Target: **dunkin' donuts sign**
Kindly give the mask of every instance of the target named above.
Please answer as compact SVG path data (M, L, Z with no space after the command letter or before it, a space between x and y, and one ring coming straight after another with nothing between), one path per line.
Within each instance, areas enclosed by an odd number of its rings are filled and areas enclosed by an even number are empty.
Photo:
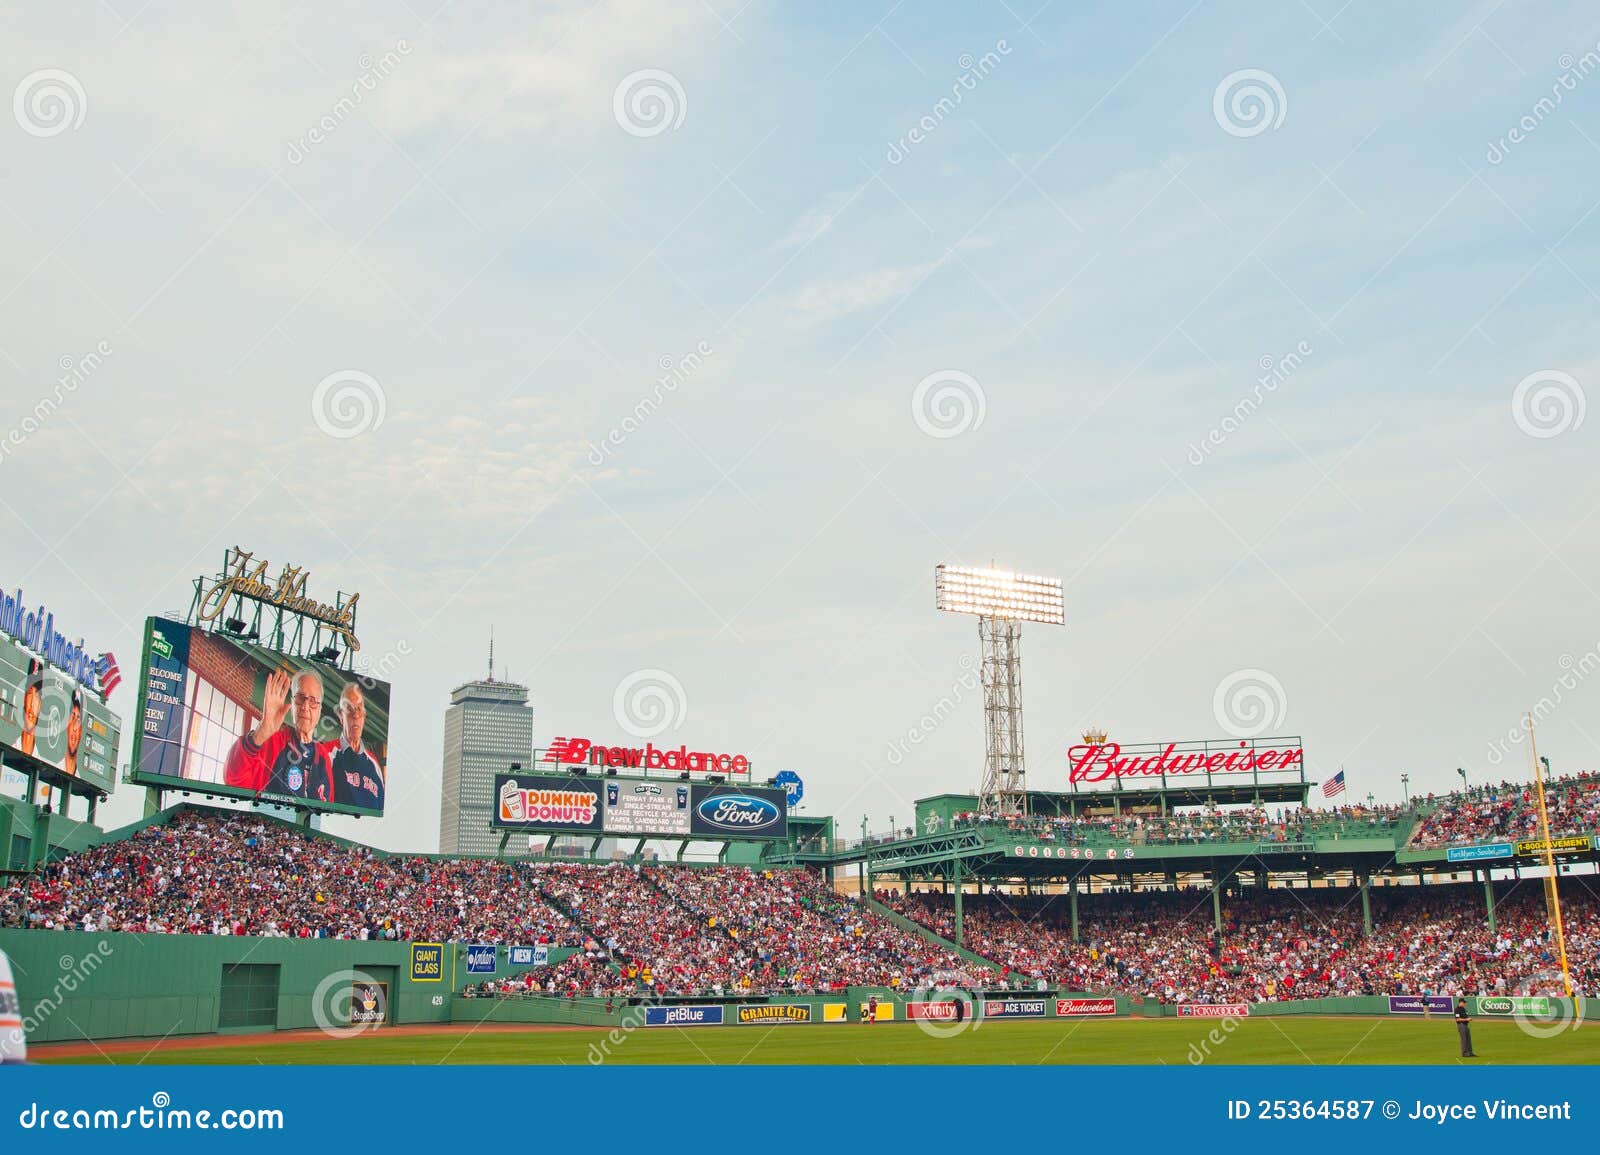
M1069 782L1076 784L1160 785L1163 779L1221 778L1251 781L1265 774L1278 781L1286 773L1303 779L1304 753L1298 738L1254 740L1227 740L1220 742L1166 742L1125 747L1115 742L1073 745L1068 751Z

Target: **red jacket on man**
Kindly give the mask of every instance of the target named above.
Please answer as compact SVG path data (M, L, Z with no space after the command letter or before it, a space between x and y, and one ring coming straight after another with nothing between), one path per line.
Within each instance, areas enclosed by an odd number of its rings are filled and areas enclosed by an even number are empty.
M224 775L224 784L258 793L286 794L326 802L332 801L334 784L331 757L336 741L302 743L293 727L283 726L259 746L254 742L253 732L247 731L235 742L228 755Z

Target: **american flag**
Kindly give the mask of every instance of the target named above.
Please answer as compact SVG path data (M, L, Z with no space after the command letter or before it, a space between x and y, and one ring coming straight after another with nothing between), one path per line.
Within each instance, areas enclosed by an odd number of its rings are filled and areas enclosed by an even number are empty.
M120 682L120 673L118 664L113 654L108 652L101 656L97 664L97 673L100 685L101 696L109 696L115 689Z
M1346 785L1344 772L1342 768L1337 774L1323 783L1322 788L1325 798L1331 798L1344 792Z

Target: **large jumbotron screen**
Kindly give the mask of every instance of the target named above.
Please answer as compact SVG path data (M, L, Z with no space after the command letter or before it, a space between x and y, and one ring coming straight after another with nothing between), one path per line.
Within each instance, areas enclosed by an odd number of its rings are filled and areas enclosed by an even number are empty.
M39 760L68 777L74 777L109 794L114 788L121 724L117 715L94 693L12 641L0 635L0 746Z
M390 702L390 684L161 617L146 621L132 779L143 784L283 802L318 810L380 815L384 811Z

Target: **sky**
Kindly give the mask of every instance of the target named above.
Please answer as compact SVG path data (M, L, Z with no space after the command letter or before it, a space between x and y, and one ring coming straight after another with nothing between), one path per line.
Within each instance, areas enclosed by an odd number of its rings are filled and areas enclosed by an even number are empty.
M451 687L484 671L491 627L502 672L530 687L536 735L653 740L749 755L759 778L790 768L806 781L806 814L905 826L917 797L976 789L984 762L975 620L934 611L936 564L990 565L1062 578L1067 624L1024 629L1029 785L1063 787L1067 748L1091 725L1124 742L1299 734L1314 779L1345 769L1351 797L1403 795L1528 773L1520 717L1539 709L1538 746L1558 772L1592 768L1600 751L1600 605L1595 332L1600 302L1600 12L1585 4L1162 3L786 4L760 1L257 4L7 3L0 72L13 114L0 122L0 579L122 659L123 761L131 755L141 621L188 605L192 582L234 545L309 570L314 594L360 591L361 667L386 669L394 687L387 815L326 826L393 850L436 847L443 715ZM111 826L138 818L142 791L124 784L101 812Z

